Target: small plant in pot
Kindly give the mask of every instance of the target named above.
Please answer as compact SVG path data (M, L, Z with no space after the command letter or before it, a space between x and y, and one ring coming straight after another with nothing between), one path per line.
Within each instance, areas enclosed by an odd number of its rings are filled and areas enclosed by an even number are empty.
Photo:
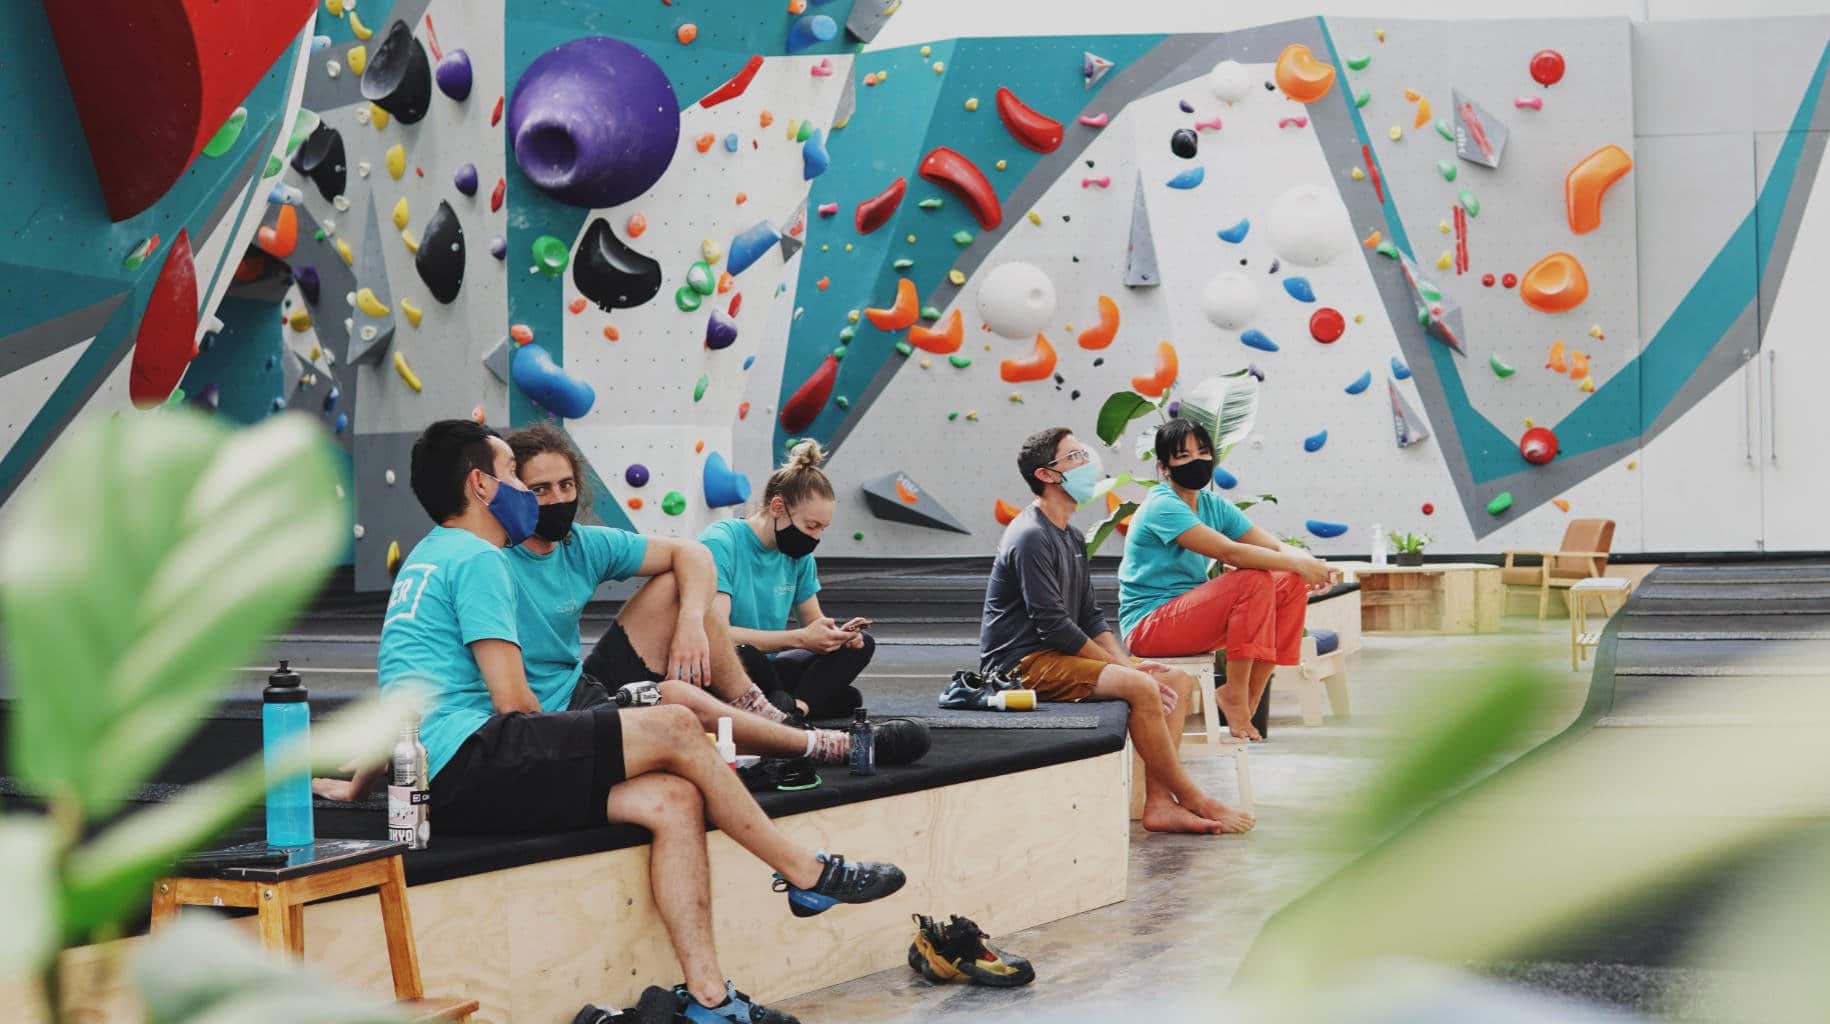
M1393 563L1400 566L1420 566L1423 562L1423 553L1431 538L1424 534L1406 533L1398 533L1391 536L1390 543L1395 553Z

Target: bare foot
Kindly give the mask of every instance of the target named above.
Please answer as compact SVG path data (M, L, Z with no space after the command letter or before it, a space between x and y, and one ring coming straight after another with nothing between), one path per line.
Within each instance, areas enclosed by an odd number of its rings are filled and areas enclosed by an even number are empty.
M1248 700L1229 697L1223 687L1216 690L1217 702L1227 722L1229 731L1233 737L1253 741L1259 741L1264 739L1252 725Z
M1255 826L1255 817L1249 813L1235 809L1214 798L1204 795L1193 800L1183 801L1182 806L1205 819L1221 823L1227 827L1223 831L1232 832L1241 832L1249 830Z
M1186 808L1172 802L1147 805L1140 821L1147 831L1173 833L1219 834L1228 830L1223 823L1205 818Z

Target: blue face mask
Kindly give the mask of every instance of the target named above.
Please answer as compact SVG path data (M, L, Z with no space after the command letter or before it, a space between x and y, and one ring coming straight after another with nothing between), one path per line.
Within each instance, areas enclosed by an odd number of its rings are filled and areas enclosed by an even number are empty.
M1084 504L1092 498L1096 487L1103 477L1102 467L1095 461L1070 469L1063 473L1062 487L1077 504Z
M531 537L539 521L540 508L538 499L531 491L521 490L492 477L499 483L496 493L488 502L487 508L507 533L507 546L516 546Z

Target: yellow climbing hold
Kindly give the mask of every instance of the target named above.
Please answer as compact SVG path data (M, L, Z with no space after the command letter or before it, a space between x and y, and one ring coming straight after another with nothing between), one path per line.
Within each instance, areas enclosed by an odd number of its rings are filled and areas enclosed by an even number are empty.
M347 65L353 74L362 74L366 68L367 55L365 46L359 44L350 48L346 53Z
M995 165L995 169L1001 171L1007 169L1007 160L999 159Z
M908 244L915 244L917 240L917 235L911 234L905 237Z
M1366 176L1364 171L1359 166L1354 166L1349 174L1354 181L1364 180Z
M701 241L701 256L707 264L715 264L722 258L723 252L722 247L712 239L707 238Z
M853 309L849 311L848 310L847 319L849 323L856 324L860 318L860 313L858 309Z
M398 541L390 541L387 551L386 558L387 571L391 577L397 573L402 561L402 554Z
M345 240L340 238L336 240L336 248L340 256L347 265L353 266L353 253L350 247Z
M302 306L293 311L288 320L289 326L296 332L303 332L310 329L312 325L312 321L307 310Z
M1598 340L1602 339L1604 335L1600 325L1596 324L1591 326L1589 330L1589 336Z
M371 288L365 286L357 291L355 304L360 311L366 315L373 317L381 317L386 315L390 312L390 308L376 297Z
M975 111L979 108L979 101L977 97L970 97L964 101L964 109L970 112Z
M1013 403L1020 404L1024 403L1024 395L1019 391L1013 391L1008 395L1008 400Z
M334 17L340 17L344 16L344 9L343 0L325 0L325 5L326 11Z
M405 298L398 302L400 308L407 318L412 327L419 328L424 313Z
M1629 460L1626 466L1627 470L1633 470L1637 468L1637 460Z
M1448 234L1452 230L1447 220L1441 220L1439 223L1439 233Z
M393 355L393 364L397 373L408 386L417 393L422 391L422 383L410 366L402 352L396 350Z
M416 255L419 250L419 242L410 229L404 228L400 231L403 242L410 251Z
M322 355L322 349L318 344L314 343L308 355L308 361L315 364L319 361Z
M920 56L924 58L931 56L932 48L930 45L923 45L919 51Z
M1357 324L1364 322L1364 314L1357 313L1354 317L1354 322Z
M1398 141L1402 136L1402 131L1400 127L1394 124L1389 128L1388 133L1389 138L1393 141Z
M1036 211L1032 210L1027 213L1027 218L1033 225L1040 226L1042 222L1041 215Z
M945 66L944 62L937 61L932 64L933 71L937 74L942 74L945 70Z
M373 36L373 30L364 25L356 11L348 11L348 22L355 37L365 42Z
M965 414L965 418L969 421L977 421L979 418L979 413L975 410L970 410Z
M407 227L410 219L409 206L407 201L403 196L394 206L392 212L392 221L396 228L403 229Z
M1450 269L1453 265L1453 255L1451 251L1445 250L1439 257L1436 263L1437 268L1444 270Z
M924 357L920 361L920 365L923 370L931 368L932 363L931 359Z
M854 245L848 242L844 247L844 251L849 252L853 251Z
M386 128L389 123L391 115L384 109L373 103L370 103L368 109L371 124L378 130Z
M1585 393L1591 393L1595 391L1595 385L1592 377L1584 377L1577 389Z
M397 142L387 150L385 154L386 167L390 175L394 180L398 180L403 176L406 169L404 147Z
M963 285L966 279L966 275L958 269L954 269L949 272L948 277L949 282L956 286Z
M793 141L797 133L800 122L798 118L789 118L786 123L786 137L791 141Z

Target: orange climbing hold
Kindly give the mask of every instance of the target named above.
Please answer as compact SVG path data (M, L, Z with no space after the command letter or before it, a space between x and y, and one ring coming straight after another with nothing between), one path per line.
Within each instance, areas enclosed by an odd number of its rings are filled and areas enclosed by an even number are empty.
M576 315L583 312L587 302L581 297L573 300L568 304L568 308L571 313Z
M471 415L473 421L481 424L486 422L486 414L483 406L480 404L473 408Z
M1382 232L1375 228L1368 237L1362 240L1363 246L1369 249L1377 248L1383 237Z
M1419 97L1413 127L1422 128L1430 122L1432 115L1432 107L1427 97Z
M620 340L620 333L616 327L607 324L603 329L603 334L606 340L614 342Z
M1566 499L1556 498L1550 502L1566 514L1570 511L1570 504Z
M1561 313L1575 308L1587 298L1589 289L1586 273L1576 257L1566 252L1555 252L1545 257L1529 268L1519 282L1519 293L1523 301L1533 308L1545 313Z
M698 25L689 22L681 25L677 30L676 36L681 45L691 44L698 36Z
M830 284L830 280L829 277L824 276L815 283L818 290L823 291L827 290Z
M280 205L274 226L261 226L256 233L256 245L260 250L277 259L285 259L292 255L297 243L298 225L296 210L292 205Z
M910 326L906 340L914 347L930 353L944 355L955 352L961 347L963 340L963 324L961 311L956 307L951 313L944 329L937 331L918 324Z
M698 152L702 153L707 153L715 142L715 138L713 134L709 133L704 133L695 142L695 146Z
M746 401L740 404L738 411L738 416L740 420L746 419L750 408L750 403Z
M1102 295L1098 298L1099 314L1099 324L1080 333L1078 337L1078 343L1083 349L1098 350L1108 347L1114 339L1120 324L1120 313L1116 302L1108 296Z
M626 503L631 510L641 510L644 506L644 502L642 498L638 496L629 498Z
M1336 69L1331 65L1317 60L1306 45L1292 44L1284 48L1276 62L1274 76L1278 87L1291 99L1304 103L1310 103L1320 99L1328 93L1335 81Z
M648 224L646 217L642 213L638 212L631 215L626 222L626 232L631 239L638 237L646 231Z
M1567 372L1568 367L1565 358L1565 342L1558 340L1552 344L1545 368L1560 374Z
M1569 227L1573 233L1583 234L1600 226L1602 200L1609 187L1631 170L1633 163L1631 156L1618 146L1611 144L1602 147L1580 161L1566 175L1566 210Z
M531 343L534 337L533 330L524 324L516 324L511 326L510 333L513 340L520 345Z
M727 271L721 271L716 288L716 294L728 294L734 286L734 277Z
M1001 360L1000 365L1000 375L1002 380L1013 383L1027 382L1047 379L1053 374L1057 364L1057 353L1044 334L1038 333L1031 354L1022 358Z
M876 328L885 331L901 330L914 324L919 314L919 297L914 282L906 277L899 280L896 298L891 308L866 308L865 315Z
M1179 360L1174 346L1166 341L1159 344L1155 371L1151 375L1134 377L1132 381L1132 389L1147 397L1159 397L1176 379L1179 373Z
M1000 498L994 504L994 515L998 523L1003 526L1007 526L1021 513L1023 509L1011 505Z
M760 126L765 128L770 126L774 122L774 117L771 111L767 110L762 110L759 116L759 122Z
M1568 372L1571 379L1580 380L1588 376L1590 355L1583 352L1571 351L1570 368Z
M787 12L793 15L798 15L804 13L806 9L806 0L789 0L787 8Z

